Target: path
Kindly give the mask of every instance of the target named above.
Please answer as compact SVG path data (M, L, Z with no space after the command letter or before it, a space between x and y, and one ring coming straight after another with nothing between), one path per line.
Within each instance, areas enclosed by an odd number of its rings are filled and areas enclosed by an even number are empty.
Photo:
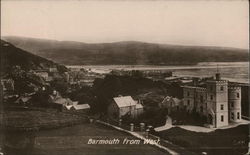
M102 121L97 120L96 122L112 127L120 131L122 131L130 134L144 141L145 140L147 139L143 136L135 132L129 131L121 128L117 126L112 125ZM166 151L172 155L178 155L180 154L172 150L157 143L152 143L154 144L150 144L157 147L161 149Z

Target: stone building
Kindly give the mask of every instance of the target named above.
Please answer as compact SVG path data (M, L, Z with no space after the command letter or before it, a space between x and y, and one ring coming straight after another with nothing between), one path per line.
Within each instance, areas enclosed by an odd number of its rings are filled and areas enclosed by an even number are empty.
M239 122L241 119L241 87L234 85L229 85L228 80L222 80L218 72L215 79L210 79L205 82L206 83L204 87L198 86L183 86L183 94L184 108L189 112L196 112L202 115L207 117L207 123L216 128L218 127L227 126L231 122Z
M169 114L173 111L178 111L181 106L182 108L182 100L179 99L174 97L168 96L167 96L163 99L164 100L157 105L161 108L166 108L168 110L168 114Z
M109 104L108 109L108 116L111 118L115 119L119 119L123 116L128 114L129 115L133 118L136 118L143 113L143 107L140 102L135 101L131 96L120 96L118 97L114 97L112 102Z

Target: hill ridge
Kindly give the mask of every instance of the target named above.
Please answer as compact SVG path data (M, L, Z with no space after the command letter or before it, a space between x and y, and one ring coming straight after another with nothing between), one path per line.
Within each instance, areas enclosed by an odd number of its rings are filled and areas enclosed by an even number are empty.
M54 61L60 63L67 65L177 65L196 64L200 62L227 62L244 61L248 61L248 50L244 49L224 47L208 46L191 46L181 45L161 44L151 43L136 41L125 41L109 43L87 43L71 41L64 41L40 39L37 39L25 37L19 37L14 36L10 37L2 37L16 46L32 53L40 56Z

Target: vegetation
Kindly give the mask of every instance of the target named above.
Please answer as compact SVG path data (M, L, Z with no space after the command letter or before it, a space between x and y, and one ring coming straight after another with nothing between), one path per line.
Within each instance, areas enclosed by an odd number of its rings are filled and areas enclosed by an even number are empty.
M123 65L174 65L195 64L199 62L211 62L248 61L248 51L243 49L230 48L187 46L183 46L162 44L158 44L139 42L128 41L126 42L106 43L94 44L88 44L79 42L65 41L60 42L60 41L49 40L28 38L16 37L4 37L4 39L8 41L21 48L34 53L38 55L63 64L72 65L108 65L112 64Z
M178 127L175 127L165 131L158 133L159 136L176 144L180 146L184 147L189 150L201 154L201 152L207 152L208 154L215 155L241 155L247 153L248 149L248 137L249 129L248 125L241 125L239 126L234 128L226 129L219 129L213 132L207 133L201 133L189 131L183 129Z
M108 105L114 96L115 97L116 97L120 95L126 96L127 95L131 96L135 98L139 97L142 94L149 93L153 93L157 92L158 95L167 96L165 95L177 96L181 96L181 90L180 92L176 91L176 92L173 90L177 90L181 88L179 87L175 87L174 85L168 84L161 82L156 82L152 80L135 76L124 76L108 75L103 79L96 79L94 82L93 90L93 94L97 97L97 102L98 100L96 107L103 112L105 112ZM149 96L148 98L144 98L143 103L150 106L150 104L156 107L161 99L158 99L158 96ZM173 88L174 89L169 89L169 88Z
M49 129L61 127L66 126L70 126L74 124L78 124L87 121L85 117L70 114L66 113L58 112L54 110L46 110L48 111L42 110L44 111L38 110L31 110L19 109L21 110L15 109L17 110L5 110L3 116L4 118L2 124L0 124L4 129L9 130L14 130L25 131L45 129Z
M136 138L128 134L112 129L114 128L104 126L99 124L90 124L86 123L86 124L63 128L51 130L44 130L39 132L33 133L29 132L25 133L7 132L6 144L7 142L9 147L5 149L6 154L31 155L51 155L49 154L58 155L66 154L69 155L87 155L85 154L98 155L108 154L117 155L134 155L139 153L143 155L169 155L169 153L165 151L164 152L155 147L145 144L141 143L137 145L123 144L123 140L126 138L131 140ZM92 144L87 144L90 138L97 140L108 140L119 139L121 143L112 145L108 144L98 144L100 145Z
M22 67L19 66L15 66L11 68L9 72L8 77L14 80L14 84L15 90L18 94L30 93L35 91L37 89L43 85L45 85L45 81L40 77L36 75L31 72L28 72L20 68Z

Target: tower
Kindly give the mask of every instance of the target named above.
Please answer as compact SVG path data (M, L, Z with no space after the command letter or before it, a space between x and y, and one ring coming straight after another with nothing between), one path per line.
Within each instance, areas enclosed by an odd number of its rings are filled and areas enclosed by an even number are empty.
M206 84L207 84L207 101L208 119L208 123L213 125L213 127L218 127L227 126L228 124L228 81L224 80L221 79L219 73L216 73L216 78L212 80L208 80Z
M241 121L241 88L240 86L230 85L228 89L228 96L229 112L229 121L232 122L237 122Z

